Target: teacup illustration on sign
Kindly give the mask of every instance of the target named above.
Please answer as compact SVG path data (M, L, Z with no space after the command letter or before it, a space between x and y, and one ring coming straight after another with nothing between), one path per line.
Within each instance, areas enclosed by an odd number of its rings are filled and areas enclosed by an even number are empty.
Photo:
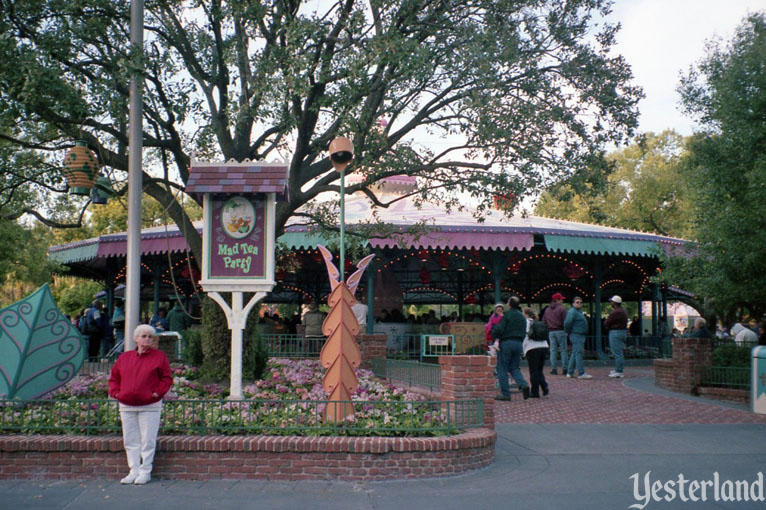
M236 239L241 239L249 235L254 228L255 220L255 209L251 202L245 198L240 196L235 196L226 201L223 207L221 218L223 228L227 235Z

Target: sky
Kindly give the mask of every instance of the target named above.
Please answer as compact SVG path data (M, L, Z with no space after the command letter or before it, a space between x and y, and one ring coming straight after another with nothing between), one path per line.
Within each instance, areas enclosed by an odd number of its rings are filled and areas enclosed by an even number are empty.
M676 90L681 73L687 73L690 66L705 56L705 42L717 36L728 42L743 18L749 13L766 10L766 0L615 0L612 13L607 19L612 22L618 22L623 26L617 36L616 51L624 56L632 67L636 83L642 86L646 97L640 103L640 132L659 132L670 127L683 135L692 135L695 125L693 119L683 115L679 109L679 96Z

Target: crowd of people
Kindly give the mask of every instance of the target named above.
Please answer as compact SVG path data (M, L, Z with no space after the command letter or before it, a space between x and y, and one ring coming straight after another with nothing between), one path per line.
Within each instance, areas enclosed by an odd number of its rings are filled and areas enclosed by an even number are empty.
M115 298L111 317L109 315L102 300L94 300L90 307L83 309L79 316L69 317L70 322L82 334L86 341L88 353L88 358L104 358L114 350L121 352L125 333L125 319L124 302L122 298ZM168 332L176 332L180 333L190 327L191 319L189 315L180 304L176 303L174 307L168 312L166 308L160 308L149 320L145 320L157 333Z
M563 375L567 377L587 380L593 377L584 371L584 343L589 330L589 322L581 310L583 302L581 296L575 296L568 311L563 305L566 296L556 292L539 320L535 311L530 308L521 309L520 298L511 296L506 306L498 302L485 326L489 353L497 357L496 371L500 393L495 399L504 401L511 400L509 372L524 399L540 398L540 391L544 397L550 393L544 372L545 359L550 350L550 375ZM623 307L621 297L616 295L610 299L611 310L604 322L608 335L610 350L614 358L614 368L609 374L609 378L624 378L624 346L628 336L628 315ZM526 357L529 366L530 382L525 380L519 368L522 355ZM572 345L571 356L569 352L568 342Z

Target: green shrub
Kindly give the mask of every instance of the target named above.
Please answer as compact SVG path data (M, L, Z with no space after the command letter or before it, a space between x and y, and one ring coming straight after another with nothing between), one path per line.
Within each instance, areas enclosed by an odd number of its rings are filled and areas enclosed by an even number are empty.
M182 336L184 341L184 346L182 355L185 362L188 364L199 367L203 364L204 359L202 347L202 340L201 331L198 329L187 329L182 332Z
M750 348L746 347L738 346L734 343L730 344L720 345L713 350L712 357L712 366L731 367L746 367L750 366Z
M255 380L259 380L263 378L263 374L266 369L269 358L269 353L264 341L256 327L249 328L243 342L243 378L251 377Z
M202 378L207 380L222 381L229 377L230 369L230 353L231 335L225 315L218 304L210 298L206 297L202 300L201 309L201 348L203 356L203 362L201 368Z

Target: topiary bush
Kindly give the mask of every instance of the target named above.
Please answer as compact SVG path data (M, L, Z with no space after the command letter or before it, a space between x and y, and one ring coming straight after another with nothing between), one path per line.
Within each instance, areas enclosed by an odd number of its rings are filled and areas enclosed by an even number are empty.
M184 346L182 355L185 362L196 367L200 367L203 363L204 359L202 348L202 337L199 329L187 329L182 332L182 336L184 341Z
M750 357L751 348L747 347L743 347L732 343L733 344L728 344L720 345L713 350L712 357L712 365L719 367L749 367L751 362Z

